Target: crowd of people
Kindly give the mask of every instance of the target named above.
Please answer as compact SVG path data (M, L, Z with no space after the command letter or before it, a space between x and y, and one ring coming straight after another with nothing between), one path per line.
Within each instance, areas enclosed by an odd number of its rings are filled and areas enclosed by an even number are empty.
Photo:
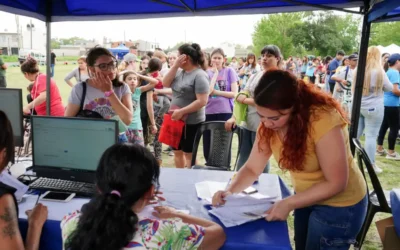
M199 126L206 121L224 121L228 131L239 125L243 130L238 163L240 170L226 189L217 192L213 198L213 206L223 205L228 195L241 192L257 180L259 175L269 171L269 160L273 156L282 170L291 172L295 194L277 202L266 213L267 221L284 220L294 211L295 249L349 248L360 230L367 212L367 187L360 169L356 166L351 152L348 131L349 115L357 68L358 55L354 53L346 57L344 51L338 51L335 58L306 56L302 59L290 57L285 61L278 46L268 44L260 52L260 59L251 53L245 58L233 58L229 63L223 50L218 48L208 55L196 43L179 46L178 51L166 54L161 49L139 58L135 47L126 55L121 63L104 47L91 48L86 58L80 58L79 67L64 79L72 88L65 111L56 83L51 80L51 115L59 116L115 119L119 121L120 143L109 148L101 158L96 173L98 193L81 211L70 214L62 221L63 239L66 249L102 249L159 248L179 244L180 249L218 249L224 243L225 237L222 227L210 221L179 213L171 208L160 206L155 208L156 220L138 218L137 214L156 197L160 195L157 191L160 170L162 145L159 136L165 114L170 115L172 120L184 122L183 132L177 147L173 149L176 168L190 168L194 137ZM378 173L382 170L376 165L375 154L386 155L387 159L400 160L394 149L399 126L399 86L400 54L382 55L376 47L369 47L359 126L359 137L364 133L366 150ZM31 102L24 107L24 113L45 114L45 75L40 74L36 62L32 58L21 66L21 71L31 84ZM2 127L0 134L0 170L12 159L9 151L12 144L11 128L6 116L0 112L0 123ZM0 207L15 211L17 207L13 202L11 192L6 186L0 186ZM31 221L42 225L47 210L39 206L32 211ZM19 238L5 237L7 244L22 244ZM209 135L204 135L205 160L210 143ZM389 126L388 151L383 148L384 137ZM38 240L39 226L30 240ZM150 143L154 148L153 155L146 148ZM170 235L162 234L162 229L169 228ZM0 219L0 227L8 226L4 220ZM74 76L78 82L74 86L70 80Z

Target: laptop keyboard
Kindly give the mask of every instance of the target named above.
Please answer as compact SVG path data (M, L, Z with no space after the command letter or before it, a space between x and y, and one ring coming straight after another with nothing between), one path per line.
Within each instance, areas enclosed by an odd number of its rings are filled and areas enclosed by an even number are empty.
M32 189L36 189L50 191L59 191L63 192L76 193L77 196L90 197L94 195L96 191L95 184L89 183L72 181L57 179L46 178L40 177L28 186Z

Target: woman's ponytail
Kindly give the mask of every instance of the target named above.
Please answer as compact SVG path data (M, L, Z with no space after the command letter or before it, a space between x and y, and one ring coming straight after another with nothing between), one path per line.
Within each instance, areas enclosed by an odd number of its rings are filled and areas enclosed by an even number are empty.
M89 250L93 249L100 250L119 250L126 246L133 238L135 231L135 227L138 221L138 217L126 203L122 198L115 194L102 194L95 197L87 204L83 206L77 228L66 242L65 249L72 250Z

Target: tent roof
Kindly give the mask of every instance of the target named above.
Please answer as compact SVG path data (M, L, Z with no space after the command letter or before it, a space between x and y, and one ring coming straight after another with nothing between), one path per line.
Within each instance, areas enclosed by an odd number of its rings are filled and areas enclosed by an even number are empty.
M122 52L129 52L129 48L125 46L122 44L120 44L120 45L114 48L110 48L107 50L111 50L109 51L117 53Z
M383 1L378 3L373 6L369 14L368 21L371 22L393 21L400 21L400 1L398 0L385 0Z
M344 8L360 7L363 6L363 1L359 0L136 0L132 1L122 0L0 0L0 6L3 11L37 18L45 22L47 16L49 21L53 22L62 21L103 20L130 19L161 17L192 16L202 16L244 14L260 14L284 12L291 12L324 9L340 10Z

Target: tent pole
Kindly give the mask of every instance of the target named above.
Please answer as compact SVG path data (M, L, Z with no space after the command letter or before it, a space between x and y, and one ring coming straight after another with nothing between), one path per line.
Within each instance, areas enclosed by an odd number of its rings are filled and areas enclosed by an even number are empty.
M369 43L371 24L368 20L369 1L367 0L364 3L364 12L361 37L358 64L357 68L356 83L354 92L352 109L351 116L351 124L349 138L350 136L351 147L352 153L354 156L355 148L351 138L357 138L357 132L358 128L362 96L365 73L366 64L368 47Z
M51 99L51 23L48 21L46 21L46 113L49 117L51 113L50 107Z
M49 117L51 113L51 105L50 107L51 99L51 26L52 4L52 0L46 0L46 113Z

